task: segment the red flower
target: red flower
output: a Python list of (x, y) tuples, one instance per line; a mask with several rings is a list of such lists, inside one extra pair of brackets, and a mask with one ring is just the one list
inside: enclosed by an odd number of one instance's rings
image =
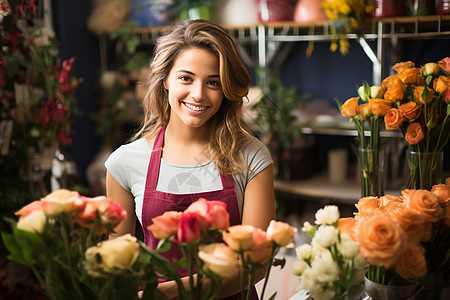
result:
[(181, 217), (177, 235), (178, 239), (177, 241), (183, 243), (189, 243), (198, 239), (199, 239), (200, 235), (200, 228), (199, 223), (197, 218), (197, 214), (193, 213), (184, 213)]

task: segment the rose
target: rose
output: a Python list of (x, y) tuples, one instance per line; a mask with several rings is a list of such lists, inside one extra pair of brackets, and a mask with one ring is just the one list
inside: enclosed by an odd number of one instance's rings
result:
[(442, 213), (443, 209), (440, 205), (440, 201), (438, 197), (430, 191), (426, 190), (407, 190), (401, 192), (405, 200), (404, 202), (406, 207), (413, 210), (418, 213), (420, 217), (430, 222), (434, 222), (438, 220)]
[(450, 104), (450, 88), (445, 94), (443, 98), (443, 100), (446, 104)]
[(416, 83), (421, 72), (421, 70), (417, 68), (408, 68), (410, 69), (405, 69), (399, 72), (398, 75), (401, 81), (405, 84), (412, 84)]
[(439, 66), (437, 63), (429, 62), (431, 63), (426, 63), (422, 68), (422, 75), (425, 76), (434, 76), (438, 74), (439, 70)]
[(19, 211), (15, 212), (15, 215), (25, 217), (23, 216), (27, 216), (32, 213), (43, 209), (42, 202), (38, 200), (37, 200), (35, 201), (34, 201), (21, 208)]
[(385, 195), (379, 198), (379, 203), (380, 207), (386, 207), (392, 203), (403, 203), (403, 199), (402, 199), (399, 197), (391, 195)]
[(292, 272), (293, 274), (298, 276), (302, 275), (303, 272), (308, 268), (308, 264), (305, 261), (301, 260), (299, 261), (295, 261), (292, 266)]
[(165, 239), (177, 233), (182, 213), (174, 211), (169, 211), (164, 213), (164, 214), (151, 219), (153, 223), (148, 228), (152, 233), (155, 238), (160, 239)]
[(442, 71), (448, 76), (450, 76), (450, 57), (446, 57), (438, 62), (438, 64)]
[(213, 227), (218, 229), (223, 230), (227, 229), (229, 225), (229, 214), (226, 209), (226, 203), (219, 201), (215, 201), (213, 200), (209, 201), (203, 198), (201, 198), (194, 202), (183, 212), (188, 213), (196, 213), (199, 217), (199, 225), (203, 228)]
[(253, 263), (262, 263), (269, 259), (272, 253), (273, 245), (270, 241), (267, 240), (266, 234), (263, 230), (259, 228), (255, 228), (252, 234), (252, 245), (251, 249), (244, 252), (244, 256), (246, 260), (250, 260)]
[(239, 270), (239, 258), (238, 254), (222, 243), (214, 243), (212, 244), (204, 245), (200, 245), (198, 254), (199, 258), (204, 262), (206, 268), (210, 270), (215, 274), (223, 278), (228, 278), (233, 276), (237, 274)]
[(121, 221), (126, 218), (126, 212), (119, 203), (112, 203), (111, 199), (104, 196), (99, 196), (91, 198), (87, 197), (80, 197), (85, 203), (84, 209), (76, 218), (77, 223), (81, 226), (88, 228), (93, 226), (98, 214), (100, 217), (102, 224), (110, 224), (114, 227)]
[(341, 234), (341, 235), (345, 234), (349, 236), (354, 240), (356, 240), (356, 229), (357, 221), (356, 219), (351, 217), (346, 217), (348, 218), (342, 218), (340, 219), (338, 224), (338, 228)]
[(111, 240), (104, 241), (95, 246), (88, 248), (85, 253), (85, 257), (89, 264), (88, 263), (87, 269), (91, 274), (101, 270), (105, 272), (112, 272), (115, 268), (122, 269), (131, 268), (139, 255), (139, 244), (137, 243), (137, 239), (129, 234), (126, 234)]
[(183, 213), (180, 218), (180, 222), (177, 233), (177, 238), (178, 242), (185, 243), (189, 243), (198, 240), (200, 237), (200, 226), (198, 220), (197, 214), (191, 213)]
[(414, 68), (415, 64), (413, 63), (415, 62), (409, 61), (405, 62), (400, 62), (395, 64), (392, 68), (392, 70), (398, 71), (396, 72), (399, 73), (404, 70)]
[(374, 210), (378, 209), (380, 205), (380, 202), (378, 197), (368, 196), (369, 197), (364, 197), (359, 200), (357, 204), (355, 204), (356, 208), (358, 209), (358, 213), (355, 213), (356, 217), (370, 215), (372, 214)]
[(271, 220), (267, 229), (266, 234), (268, 240), (271, 241), (277, 245), (283, 247), (285, 247), (292, 242), (293, 238), (293, 236), (297, 231), (297, 229), (293, 227), (286, 223), (278, 221), (272, 220)]
[(361, 120), (367, 120), (367, 118), (369, 118), (372, 113), (370, 107), (370, 103), (365, 103), (358, 106), (358, 112)]
[(385, 208), (384, 212), (404, 230), (410, 241), (418, 242), (427, 240), (428, 235), (425, 229), (423, 217), (422, 219), (419, 214), (413, 210), (409, 209), (402, 203), (395, 202), (390, 204)]
[(313, 252), (312, 251), (312, 246), (309, 244), (305, 244), (301, 245), (295, 249), (297, 257), (302, 260), (310, 260)]
[(359, 97), (354, 97), (345, 101), (341, 108), (341, 114), (344, 116), (352, 118), (356, 116), (357, 112), (358, 106)]
[(44, 231), (46, 223), (47, 223), (47, 218), (45, 212), (41, 210), (37, 210), (33, 212), (20, 218), (17, 223), (17, 228), (26, 231), (32, 232), (41, 233)]
[(236, 225), (228, 228), (228, 231), (223, 233), (223, 239), (229, 247), (233, 250), (238, 252), (248, 250), (252, 248), (253, 242), (253, 232), (255, 229), (255, 227), (251, 225)]
[(396, 83), (403, 85), (403, 83), (398, 76), (399, 75), (391, 75), (393, 76), (386, 77), (382, 82), (382, 87), (387, 90), (389, 87)]
[(384, 119), (386, 130), (394, 130), (399, 128), (403, 123), (403, 117), (401, 113), (398, 109), (394, 108), (390, 108), (386, 113)]
[(416, 101), (421, 103), (424, 104), (429, 104), (433, 101), (434, 97), (434, 90), (431, 89), (427, 87), (428, 93), (428, 98), (424, 99), (423, 97), (423, 93), (425, 89), (425, 86), (421, 86), (423, 85), (419, 86), (415, 86), (414, 89), (414, 94)]
[(127, 211), (123, 209), (123, 207), (118, 203), (111, 202), (109, 205), (107, 211), (100, 215), (103, 224), (110, 224), (114, 227), (113, 228), (126, 218), (127, 214)]
[(332, 226), (324, 225), (323, 225), (319, 227), (314, 236), (312, 242), (313, 247), (316, 246), (327, 248), (331, 246), (337, 242), (338, 240), (339, 233), (338, 229)]
[(410, 124), (407, 128), (405, 135), (405, 139), (410, 145), (414, 145), (417, 144), (425, 138), (423, 137), (425, 137), (423, 132), (422, 127), (419, 123), (415, 122)]
[(449, 83), (447, 77), (444, 76), (440, 76), (434, 80), (433, 83), (433, 87), (435, 91), (441, 94), (445, 94), (449, 88)]
[(85, 203), (77, 192), (62, 189), (53, 192), (41, 199), (42, 205), (47, 215), (52, 216), (57, 215), (61, 213), (67, 213), (82, 210), (84, 207)]
[(426, 250), (420, 245), (415, 243), (407, 243), (405, 250), (401, 254), (398, 258), (395, 267), (396, 272), (402, 277), (407, 279), (412, 278), (419, 278), (424, 276), (427, 272), (426, 260), (424, 255)]
[(353, 258), (358, 254), (359, 250), (359, 245), (352, 238), (352, 237), (346, 234), (341, 234), (340, 237), (339, 243), (337, 244), (337, 248), (344, 258)]
[(376, 99), (369, 99), (369, 105), (371, 113), (376, 116), (384, 116), (386, 113), (391, 107), (391, 103), (389, 100), (383, 99), (378, 99), (374, 98)]
[(360, 245), (359, 249), (362, 256), (372, 265), (379, 266), (383, 266), (390, 269), (395, 263), (398, 256), (403, 249), (406, 241), (406, 237), (401, 227), (387, 216), (383, 214), (375, 214), (373, 215), (359, 220), (357, 232), (357, 239)]
[(398, 102), (402, 100), (404, 96), (404, 86), (402, 82), (401, 81), (397, 81), (393, 83), (392, 83), (384, 95), (384, 98), (391, 101), (392, 102)]
[(337, 206), (333, 205), (328, 205), (318, 210), (315, 215), (316, 220), (315, 223), (317, 224), (330, 225), (337, 222), (339, 219), (339, 211)]
[(379, 86), (371, 86), (370, 89), (370, 94), (371, 98), (382, 98), (384, 94), (385, 91), (383, 87)]
[(446, 179), (446, 184), (438, 184), (433, 186), (431, 190), (431, 192), (432, 192), (439, 197), (441, 203), (446, 203), (450, 201), (450, 177)]
[(414, 120), (418, 118), (420, 116), (421, 112), (421, 108), (418, 104), (413, 101), (409, 101), (409, 102), (401, 104), (398, 108), (398, 109), (402, 116), (409, 120)]

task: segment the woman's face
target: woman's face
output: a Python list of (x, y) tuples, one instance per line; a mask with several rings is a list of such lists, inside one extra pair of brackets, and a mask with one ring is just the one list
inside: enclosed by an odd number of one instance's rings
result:
[(217, 112), (220, 107), (224, 96), (220, 82), (219, 71), (219, 63), (218, 58), (209, 51), (199, 48), (189, 48), (179, 53), (167, 78), (164, 82), (164, 86), (168, 91), (168, 98), (171, 109), (170, 122), (178, 122), (192, 128), (199, 128), (205, 125), (210, 118)]

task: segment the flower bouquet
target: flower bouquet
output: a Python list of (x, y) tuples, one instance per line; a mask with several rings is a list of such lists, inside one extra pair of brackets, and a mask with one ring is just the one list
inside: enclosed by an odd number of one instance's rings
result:
[(421, 67), (416, 68), (414, 63), (410, 61), (396, 64), (393, 68), (398, 73), (384, 79), (381, 85), (387, 89), (384, 98), (392, 101), (392, 108), (388, 110), (384, 119), (386, 130), (400, 129), (403, 134), (409, 149), (408, 163), (410, 172), (408, 187), (418, 189), (430, 189), (434, 184), (441, 183), (442, 175), (438, 170), (442, 171), (442, 151), (449, 140), (450, 132), (450, 82), (449, 78), (450, 70), (450, 56), (436, 63), (430, 62)]
[(311, 294), (314, 299), (355, 299), (362, 294), (362, 285), (367, 264), (365, 260), (359, 252), (358, 245), (346, 231), (342, 230), (339, 226), (339, 212), (338, 207), (329, 205), (317, 211), (315, 226), (306, 221), (302, 230), (308, 233), (312, 238), (311, 244), (304, 244), (296, 248), (296, 253), (299, 260), (294, 263), (293, 268), (293, 272), (300, 277), (300, 286)]
[[(295, 228), (281, 222), (272, 221), (266, 232), (248, 225), (242, 225), (229, 227), (229, 218), (224, 202), (199, 199), (182, 212), (171, 211), (153, 219), (153, 223), (149, 228), (155, 236), (161, 240), (159, 249), (150, 250), (145, 244), (128, 234), (110, 240), (106, 240), (108, 234), (126, 217), (126, 213), (120, 205), (103, 196), (92, 198), (80, 196), (77, 192), (59, 190), (27, 205), (18, 211), (19, 220), (7, 219), (11, 226), (11, 231), (1, 233), (3, 241), (8, 250), (10, 259), (30, 267), (45, 290), (52, 299), (168, 299), (157, 287), (160, 281), (172, 280), (176, 283), (178, 299), (216, 299), (220, 291), (223, 279), (236, 276), (241, 278), (241, 291), (250, 290), (254, 283), (255, 273), (262, 271), (268, 277), (272, 265), (283, 265), (283, 261), (274, 257), (278, 249), (291, 243)], [(166, 259), (163, 254), (171, 247), (178, 247), (183, 255), (176, 261)], [(250, 292), (243, 292), (240, 299), (250, 299)], [(186, 269), (188, 275), (183, 279), (179, 269)], [(222, 236), (226, 244), (219, 240)]]

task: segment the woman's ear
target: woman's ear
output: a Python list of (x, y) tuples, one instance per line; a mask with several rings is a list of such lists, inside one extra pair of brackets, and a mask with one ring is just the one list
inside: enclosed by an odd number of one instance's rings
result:
[(163, 80), (163, 85), (165, 90), (168, 91), (167, 82), (166, 80)]

